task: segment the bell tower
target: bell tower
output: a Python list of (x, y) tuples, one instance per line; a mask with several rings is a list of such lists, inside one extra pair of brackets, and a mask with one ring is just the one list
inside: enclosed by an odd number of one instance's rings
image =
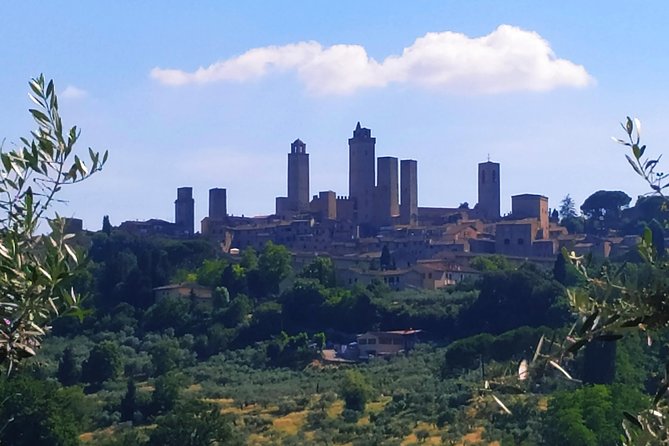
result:
[(478, 205), (479, 217), (484, 220), (491, 221), (499, 220), (500, 216), (500, 164), (489, 160), (478, 164)]

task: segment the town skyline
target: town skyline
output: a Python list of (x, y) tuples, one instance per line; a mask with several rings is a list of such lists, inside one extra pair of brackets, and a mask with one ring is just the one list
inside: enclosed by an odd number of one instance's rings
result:
[[(454, 207), (463, 202), (476, 204), (476, 165), (489, 157), (502, 165), (502, 214), (510, 212), (510, 196), (529, 192), (549, 196), (552, 209), (569, 193), (579, 206), (587, 196), (599, 189), (622, 190), (634, 197), (647, 191), (631, 172), (612, 136), (620, 136), (619, 122), (628, 114), (642, 119), (644, 139), (653, 153), (660, 153), (667, 131), (662, 124), (669, 115), (667, 92), (660, 88), (669, 70), (658, 54), (665, 54), (668, 44), (660, 25), (667, 19), (667, 7), (659, 1), (638, 8), (619, 2), (604, 7), (574, 2), (531, 8), (526, 1), (499, 6), (491, 2), (452, 3), (428, 2), (419, 10), (403, 4), (373, 2), (363, 5), (344, 2), (337, 11), (301, 2), (289, 6), (202, 4), (185, 9), (123, 3), (80, 10), (75, 4), (32, 6), (28, 3), (0, 7), (7, 23), (6, 54), (11, 63), (0, 75), (0, 92), (5, 100), (0, 115), (0, 135), (9, 146), (33, 129), (24, 92), (28, 79), (42, 72), (56, 81), (66, 124), (82, 128), (82, 145), (110, 151), (110, 161), (104, 173), (81, 189), (63, 194), (70, 204), (59, 209), (64, 216), (81, 218), (88, 229), (99, 229), (103, 215), (109, 214), (113, 225), (126, 220), (173, 219), (174, 190), (184, 185), (194, 188), (198, 223), (207, 213), (207, 191), (211, 188), (227, 188), (229, 214), (264, 215), (274, 213), (274, 197), (286, 194), (286, 155), (293, 140), (304, 140), (312, 157), (310, 197), (325, 189), (347, 196), (347, 139), (358, 120), (377, 137), (377, 155), (416, 159), (419, 163), (419, 205)], [(464, 49), (470, 54), (481, 54), (482, 64), (463, 64), (455, 51)], [(518, 59), (503, 58), (495, 48), (513, 49)], [(52, 34), (39, 34), (51, 22), (62, 24)], [(258, 181), (250, 188), (249, 175)]]

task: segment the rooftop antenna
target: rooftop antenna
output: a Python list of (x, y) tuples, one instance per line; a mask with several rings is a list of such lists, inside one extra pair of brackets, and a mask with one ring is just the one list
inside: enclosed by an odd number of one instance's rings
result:
[(487, 157), (487, 161), (490, 162), (490, 154), (488, 153)]

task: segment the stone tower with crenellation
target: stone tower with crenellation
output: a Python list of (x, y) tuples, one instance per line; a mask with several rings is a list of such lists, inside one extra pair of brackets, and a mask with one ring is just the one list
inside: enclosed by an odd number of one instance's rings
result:
[(500, 219), (500, 164), (489, 161), (478, 164), (478, 202), (477, 209), (479, 217), (483, 220), (490, 221), (496, 221)]
[(349, 138), (349, 197), (355, 201), (356, 209), (356, 222), (363, 225), (374, 225), (375, 172), (375, 146), (376, 138), (371, 137), (371, 130), (366, 128), (362, 128), (359, 122), (358, 122), (352, 138)]

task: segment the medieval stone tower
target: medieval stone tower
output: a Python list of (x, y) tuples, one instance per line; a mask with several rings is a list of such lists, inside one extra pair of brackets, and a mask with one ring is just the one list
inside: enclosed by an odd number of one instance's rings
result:
[(400, 223), (404, 225), (416, 225), (418, 211), (417, 188), (417, 160), (401, 160), (400, 166), (401, 174), (401, 192), (400, 215)]
[(357, 222), (361, 224), (374, 224), (375, 170), (375, 138), (371, 137), (371, 130), (366, 128), (361, 128), (359, 121), (353, 133), (353, 138), (349, 138), (349, 196), (355, 201), (357, 209)]
[(193, 191), (192, 187), (181, 187), (177, 189), (177, 198), (175, 202), (175, 224), (183, 230), (186, 234), (191, 235), (194, 233), (194, 206)]
[(398, 159), (394, 157), (379, 157), (377, 160), (377, 191), (375, 203), (376, 205), (376, 223), (380, 226), (388, 226), (392, 225), (394, 217), (399, 215), (398, 172)]
[(209, 210), (208, 214), (209, 218), (213, 220), (222, 221), (227, 218), (227, 190), (224, 188), (213, 188), (209, 190)]
[(309, 190), (309, 155), (306, 151), (306, 144), (297, 138), (291, 145), (291, 151), (288, 155), (288, 206), (290, 210), (299, 212), (308, 210), (310, 197)]
[(478, 207), (479, 217), (484, 220), (491, 221), (497, 221), (500, 217), (500, 164), (494, 162), (489, 161), (478, 164)]

